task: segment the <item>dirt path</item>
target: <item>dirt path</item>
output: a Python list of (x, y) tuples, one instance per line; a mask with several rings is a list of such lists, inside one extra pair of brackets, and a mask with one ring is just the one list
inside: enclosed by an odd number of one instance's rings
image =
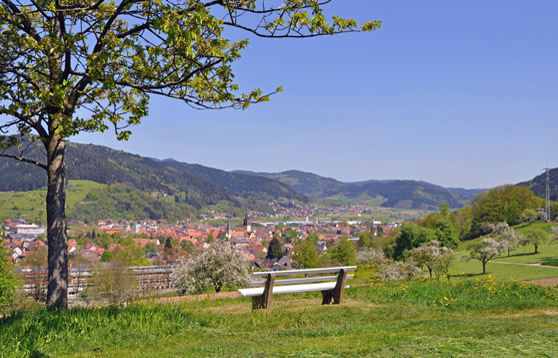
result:
[[(549, 286), (558, 285), (558, 277), (556, 278), (551, 278), (536, 280), (528, 281), (524, 281), (524, 283), (533, 284), (537, 284), (543, 286)], [(491, 263), (497, 264), (518, 265), (523, 266), (540, 267), (558, 269), (558, 267), (557, 266), (553, 266), (543, 265), (539, 263), (527, 264), (529, 263), (524, 263), (502, 262), (493, 262)]]

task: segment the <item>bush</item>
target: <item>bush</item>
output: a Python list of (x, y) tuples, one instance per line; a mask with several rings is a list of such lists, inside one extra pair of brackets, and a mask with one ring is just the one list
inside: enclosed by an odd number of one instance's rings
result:
[(0, 312), (8, 308), (13, 306), (15, 302), (16, 294), (17, 280), (13, 272), (13, 267), (9, 264), (8, 259), (8, 251), (0, 245)]
[(190, 292), (199, 293), (204, 291), (209, 287), (213, 286), (216, 292), (220, 292), (223, 287), (241, 286), (245, 286), (249, 284), (249, 260), (240, 252), (231, 250), (230, 246), (217, 243), (212, 243), (209, 248), (205, 250), (182, 259), (174, 271), (172, 277), (174, 284), (182, 294)]

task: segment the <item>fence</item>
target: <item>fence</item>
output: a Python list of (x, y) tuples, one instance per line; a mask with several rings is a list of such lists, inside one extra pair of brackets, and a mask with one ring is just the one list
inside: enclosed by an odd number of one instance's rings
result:
[[(172, 289), (171, 275), (173, 271), (173, 266), (169, 265), (163, 266), (143, 266), (129, 267), (137, 283), (137, 290), (142, 291), (150, 291)], [(23, 291), (29, 294), (40, 292), (46, 292), (48, 272), (46, 268), (34, 269), (26, 268), (15, 271), (24, 279)], [(91, 279), (96, 271), (88, 267), (75, 267), (70, 269), (70, 281), (68, 287), (68, 292), (70, 296), (74, 296), (88, 287), (92, 285)]]

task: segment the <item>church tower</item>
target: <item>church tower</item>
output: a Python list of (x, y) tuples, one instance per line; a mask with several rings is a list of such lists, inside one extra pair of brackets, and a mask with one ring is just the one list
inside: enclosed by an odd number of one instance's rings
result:
[(226, 237), (230, 240), (232, 236), (232, 231), (231, 226), (230, 219), (229, 217), (226, 231)]
[(250, 233), (251, 231), (251, 221), (248, 214), (248, 211), (246, 211), (245, 217), (243, 223), (244, 229), (246, 233)]

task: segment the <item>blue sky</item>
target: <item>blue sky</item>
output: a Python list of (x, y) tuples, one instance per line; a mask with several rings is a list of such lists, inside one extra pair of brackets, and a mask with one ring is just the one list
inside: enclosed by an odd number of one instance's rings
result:
[(441, 185), (467, 188), (488, 187), (530, 179), (541, 172), (545, 166), (558, 167), (558, 47), (558, 0), (521, 1), (479, 0), (458, 1), (436, 0), (335, 0), (327, 8), (329, 13), (355, 18), (361, 22), (375, 19), (383, 21), (382, 30), (364, 34), (359, 33), (309, 39), (277, 40), (250, 38), (250, 45), (239, 62), (234, 66), (239, 84), (247, 91), (256, 87), (269, 91), (281, 85), (285, 91), (272, 97), (271, 102), (253, 106), (246, 110), (196, 111), (178, 102), (152, 97), (149, 117), (134, 129), (129, 142), (117, 142), (112, 134), (81, 134), (72, 141), (104, 145), (149, 157), (168, 158), (229, 170), (237, 169), (274, 172), (297, 169), (346, 181), (374, 179), (418, 179)]

